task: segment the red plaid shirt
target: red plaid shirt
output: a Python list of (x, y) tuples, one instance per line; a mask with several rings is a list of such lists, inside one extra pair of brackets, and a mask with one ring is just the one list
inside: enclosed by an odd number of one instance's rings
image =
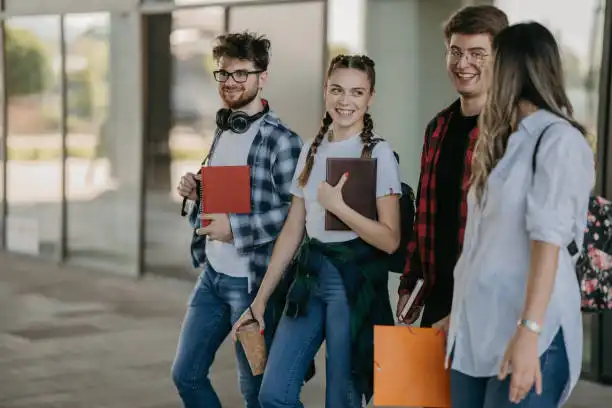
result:
[[(426, 297), (436, 283), (435, 240), (435, 225), (437, 204), (436, 193), (436, 172), (441, 146), (453, 113), (457, 111), (458, 100), (438, 114), (427, 126), (421, 159), (421, 169), (416, 201), (416, 214), (412, 238), (408, 243), (406, 267), (402, 276), (399, 290), (399, 294), (410, 293), (419, 278), (425, 279), (424, 292)], [(459, 247), (460, 251), (463, 243), (467, 214), (467, 196), (471, 174), (471, 162), (475, 144), (478, 136), (478, 129), (474, 128), (470, 133), (463, 173), (462, 192), (462, 199), (460, 209), (460, 225), (458, 235)]]

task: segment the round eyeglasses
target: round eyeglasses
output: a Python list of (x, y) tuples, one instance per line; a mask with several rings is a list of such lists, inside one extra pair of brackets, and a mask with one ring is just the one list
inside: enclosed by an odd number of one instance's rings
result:
[(473, 50), (469, 50), (465, 52), (457, 48), (452, 48), (447, 50), (447, 55), (450, 63), (455, 64), (460, 62), (465, 55), (468, 62), (478, 64), (482, 64), (489, 55), (485, 51), (477, 49)]

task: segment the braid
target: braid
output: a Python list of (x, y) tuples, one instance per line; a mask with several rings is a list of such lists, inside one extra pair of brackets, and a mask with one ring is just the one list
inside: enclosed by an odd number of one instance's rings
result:
[(371, 143), (374, 137), (373, 129), (374, 125), (371, 115), (367, 112), (363, 117), (364, 125), (361, 135), (361, 140), (363, 144), (365, 149), (369, 149)]
[(314, 156), (316, 155), (319, 145), (320, 145), (332, 122), (332, 119), (328, 112), (326, 113), (322, 120), (321, 126), (318, 133), (315, 137), (312, 143), (305, 162), (304, 168), (301, 173), (298, 179), (298, 183), (300, 187), (304, 187), (308, 181), (314, 164)]

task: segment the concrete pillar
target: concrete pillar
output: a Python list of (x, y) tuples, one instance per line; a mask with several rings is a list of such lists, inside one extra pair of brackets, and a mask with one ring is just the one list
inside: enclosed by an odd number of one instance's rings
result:
[(109, 228), (113, 231), (121, 231), (121, 236), (114, 245), (120, 246), (128, 258), (121, 262), (126, 266), (121, 271), (136, 277), (140, 273), (141, 213), (142, 202), (141, 185), (143, 177), (142, 166), (143, 127), (142, 60), (142, 20), (138, 12), (130, 13), (111, 13), (109, 73), (109, 112), (106, 137), (110, 152), (115, 158), (113, 165), (116, 188), (113, 198), (105, 203), (105, 213), (100, 215), (108, 223), (115, 223)]
[(456, 95), (448, 80), (445, 68), (445, 47), (442, 29), (444, 21), (463, 3), (459, 0), (421, 1), (416, 0), (369, 0), (367, 8), (366, 41), (367, 53), (376, 61), (377, 81), (377, 96), (372, 111), (376, 129), (384, 138), (389, 139), (401, 158), (401, 169), (404, 178), (414, 189), (418, 181), (421, 151), (425, 126), (429, 120), (439, 111), (453, 101)]

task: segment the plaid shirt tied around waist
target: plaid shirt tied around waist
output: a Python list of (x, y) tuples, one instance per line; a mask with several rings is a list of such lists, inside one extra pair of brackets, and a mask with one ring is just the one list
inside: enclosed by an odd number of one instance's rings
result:
[[(290, 189), (302, 146), (302, 139), (282, 123), (274, 111), (270, 110), (263, 118), (258, 132), (249, 150), (247, 163), (250, 168), (252, 210), (250, 214), (228, 214), (233, 236), (233, 243), (239, 253), (249, 256), (250, 290), (260, 285), (267, 268), (274, 244), (285, 222), (292, 199)], [(202, 267), (206, 261), (205, 248), (206, 236), (199, 236), (194, 231), (191, 244), (192, 263), (194, 267)], [(194, 204), (189, 214), (189, 222), (194, 229), (200, 226), (199, 214), (200, 202)], [(214, 142), (209, 155), (214, 155)]]
[[(436, 172), (441, 146), (448, 129), (449, 124), (454, 113), (458, 111), (460, 101), (458, 100), (437, 115), (428, 125), (426, 129), (421, 159), (421, 169), (417, 191), (415, 220), (412, 237), (408, 244), (406, 266), (400, 281), (399, 294), (410, 293), (419, 279), (424, 279), (424, 296), (419, 296), (421, 304), (436, 283), (435, 244), (435, 226), (437, 205), (436, 188)], [(478, 135), (478, 129), (474, 128), (470, 133), (468, 146), (465, 158), (462, 181), (461, 192), (462, 198), (460, 208), (456, 209), (460, 212), (460, 221), (458, 234), (459, 250), (462, 248), (464, 237), (467, 215), (467, 196), (471, 174), (471, 163), (475, 145)]]

